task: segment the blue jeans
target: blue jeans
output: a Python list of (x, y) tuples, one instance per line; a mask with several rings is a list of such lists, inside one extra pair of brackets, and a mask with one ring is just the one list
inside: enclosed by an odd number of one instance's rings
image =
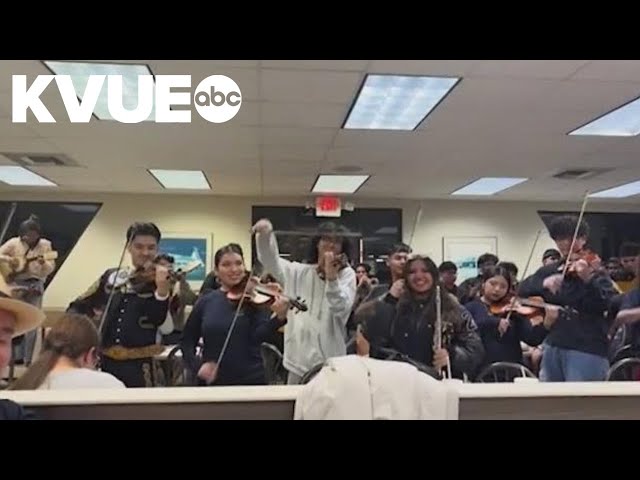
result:
[(543, 354), (541, 363), (540, 380), (544, 382), (574, 382), (597, 381), (605, 381), (609, 366), (609, 362), (607, 358), (592, 354), (574, 350), (564, 349), (545, 344), (543, 348)]

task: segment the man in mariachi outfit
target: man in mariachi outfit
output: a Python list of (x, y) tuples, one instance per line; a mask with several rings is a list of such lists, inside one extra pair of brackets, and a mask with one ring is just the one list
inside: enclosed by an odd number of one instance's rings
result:
[[(85, 314), (96, 319), (101, 325), (101, 369), (117, 377), (129, 387), (150, 387), (154, 385), (153, 358), (163, 347), (156, 344), (157, 329), (165, 320), (167, 316), (171, 288), (168, 271), (165, 267), (152, 263), (157, 254), (161, 234), (157, 226), (152, 223), (133, 223), (127, 231), (127, 249), (131, 257), (132, 268), (110, 268), (82, 295), (70, 304), (66, 311)], [(144, 275), (131, 275), (142, 271), (148, 272)]]

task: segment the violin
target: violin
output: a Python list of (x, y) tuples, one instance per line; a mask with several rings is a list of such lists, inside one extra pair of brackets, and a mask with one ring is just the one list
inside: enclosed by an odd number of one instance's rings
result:
[(225, 293), (227, 297), (231, 302), (239, 302), (243, 297), (245, 301), (257, 306), (270, 306), (274, 303), (276, 299), (281, 298), (288, 302), (291, 309), (295, 309), (298, 311), (307, 311), (308, 307), (304, 301), (299, 298), (294, 299), (283, 294), (281, 286), (274, 282), (267, 283), (250, 275), (250, 272), (247, 272), (241, 282)]
[(576, 274), (576, 270), (575, 265), (577, 261), (584, 260), (592, 270), (599, 270), (601, 267), (601, 259), (598, 254), (589, 249), (582, 249), (582, 250), (571, 253), (566, 260), (564, 264), (558, 267), (558, 271), (564, 272), (567, 274)]
[[(131, 288), (138, 293), (146, 290), (151, 290), (155, 289), (156, 268), (156, 263), (151, 262), (137, 268), (127, 276), (123, 283), (128, 283)], [(195, 261), (188, 264), (183, 268), (175, 269), (168, 269), (168, 274), (167, 279), (174, 283), (179, 281), (191, 272), (202, 265), (202, 261)]]
[(497, 316), (501, 316), (508, 315), (511, 310), (512, 312), (528, 318), (533, 318), (544, 314), (545, 306), (550, 305), (546, 303), (542, 297), (536, 296), (525, 298), (513, 298), (513, 296), (507, 296), (502, 301), (491, 304), (489, 308), (492, 315)]
[[(335, 256), (333, 264), (337, 269), (339, 271), (349, 266), (349, 260), (348, 256), (344, 253), (340, 253)], [(324, 280), (325, 276), (324, 272), (321, 267), (322, 267), (323, 263), (322, 259), (319, 259), (317, 270), (319, 276)]]
[(499, 317), (509, 315), (509, 312), (516, 313), (529, 319), (533, 319), (540, 316), (544, 317), (546, 307), (556, 307), (563, 311), (567, 311), (566, 307), (547, 303), (542, 296), (533, 296), (526, 298), (519, 297), (507, 296), (502, 301), (491, 304), (489, 308), (491, 314)]

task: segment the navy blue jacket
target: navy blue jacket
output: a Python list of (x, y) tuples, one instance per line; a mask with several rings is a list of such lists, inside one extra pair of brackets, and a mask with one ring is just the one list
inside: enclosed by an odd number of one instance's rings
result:
[(541, 268), (534, 274), (523, 281), (519, 287), (519, 296), (523, 297), (536, 296), (542, 296), (546, 302), (573, 309), (576, 313), (561, 313), (558, 319), (551, 329), (545, 342), (559, 348), (579, 351), (605, 357), (608, 353), (608, 337), (609, 323), (606, 317), (606, 312), (609, 308), (611, 300), (617, 293), (612, 281), (605, 272), (596, 272), (587, 283), (575, 276), (569, 274), (563, 281), (560, 291), (556, 295), (543, 288), (544, 279), (554, 274), (561, 273), (564, 261)]
[(473, 317), (479, 331), (485, 351), (484, 364), (488, 365), (495, 362), (509, 362), (523, 364), (521, 341), (531, 346), (536, 346), (542, 343), (549, 331), (542, 324), (533, 326), (528, 318), (513, 313), (510, 318), (510, 326), (501, 337), (498, 328), (501, 319), (491, 314), (485, 303), (478, 299), (464, 305)]
[[(235, 325), (221, 362), (215, 384), (224, 385), (264, 384), (265, 380), (263, 363), (260, 352), (260, 344), (269, 339), (282, 324), (276, 317), (271, 318), (272, 314), (268, 308), (260, 308), (244, 303)], [(233, 320), (237, 305), (227, 299), (225, 292), (217, 289), (207, 293), (197, 301), (186, 323), (181, 344), (184, 360), (195, 376), (201, 364), (209, 361), (217, 362)], [(203, 339), (202, 361), (196, 358), (196, 347), (200, 338)]]

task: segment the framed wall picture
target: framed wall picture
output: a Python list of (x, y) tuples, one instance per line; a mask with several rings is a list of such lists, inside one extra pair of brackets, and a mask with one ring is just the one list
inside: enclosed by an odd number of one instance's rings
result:
[(491, 236), (454, 236), (450, 237), (443, 237), (443, 261), (451, 261), (456, 264), (458, 269), (457, 276), (457, 284), (462, 283), (465, 279), (477, 276), (477, 258), (483, 254), (487, 253), (491, 253), (497, 256), (497, 237)]
[(187, 275), (187, 281), (193, 289), (200, 289), (206, 276), (212, 268), (212, 249), (213, 239), (211, 234), (201, 233), (167, 233), (162, 236), (159, 247), (159, 253), (165, 253), (174, 257), (176, 269), (184, 269), (199, 262), (201, 263)]

